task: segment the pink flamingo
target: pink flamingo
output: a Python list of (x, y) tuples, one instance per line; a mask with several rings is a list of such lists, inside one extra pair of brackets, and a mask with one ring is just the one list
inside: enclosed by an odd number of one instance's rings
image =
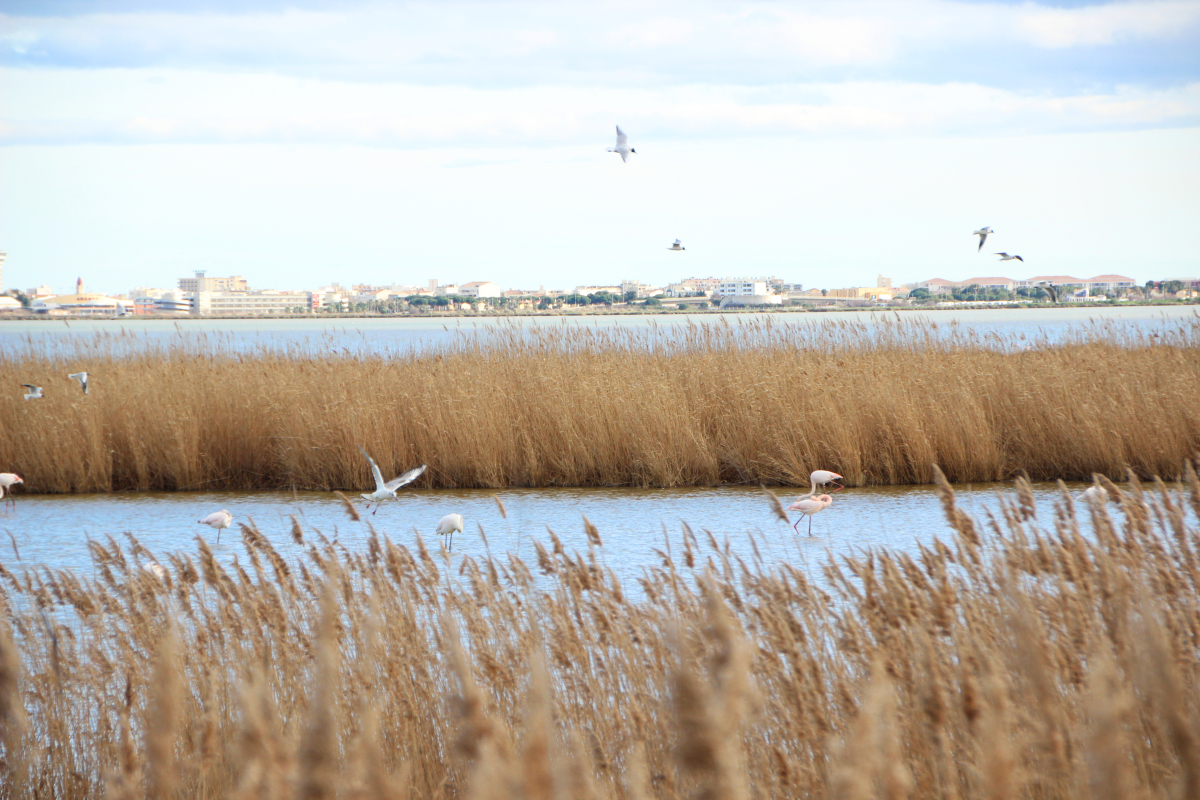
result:
[(812, 516), (828, 507), (833, 502), (833, 498), (829, 494), (825, 494), (815, 498), (808, 496), (801, 497), (788, 507), (789, 511), (798, 511), (802, 515), (793, 526), (798, 535), (798, 529), (799, 521), (805, 516), (809, 517), (808, 535), (811, 536)]
[[(787, 510), (800, 512), (802, 516), (809, 516), (809, 528), (808, 533), (811, 537), (812, 516), (828, 507), (833, 501), (832, 496), (825, 494), (814, 498), (818, 485), (824, 485), (832, 483), (838, 488), (832, 489), (835, 492), (845, 487), (835, 482), (844, 478), (840, 474), (826, 470), (817, 470), (810, 473), (811, 488), (809, 493), (800, 496)], [(800, 519), (793, 525), (797, 533)]]

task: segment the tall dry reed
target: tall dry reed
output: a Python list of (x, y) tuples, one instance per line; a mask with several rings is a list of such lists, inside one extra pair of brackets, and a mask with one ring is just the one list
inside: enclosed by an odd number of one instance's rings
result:
[[(1199, 316), (1164, 334), (1144, 335), (1117, 327), (1092, 326), (1058, 343), (980, 337), (928, 323), (884, 321), (872, 326), (834, 322), (801, 327), (772, 321), (703, 324), (676, 328), (498, 327), (423, 352), (394, 355), (259, 350), (242, 354), (212, 340), (182, 337), (171, 345), (107, 336), (54, 349), (32, 344), (0, 353), (0, 425), (0, 468), (23, 474), (28, 492), (238, 488), (363, 489), (374, 485), (356, 444), (365, 445), (389, 475), (424, 462), (430, 467), (416, 486), (447, 487), (766, 484), (805, 485), (813, 468), (835, 469), (855, 485), (929, 483), (936, 462), (954, 482), (998, 480), (1025, 473), (1036, 479), (1089, 479), (1093, 471), (1119, 478), (1127, 466), (1143, 477), (1171, 473), (1200, 443), (1200, 321)], [(18, 390), (23, 381), (48, 386), (46, 400), (25, 402)], [(92, 373), (92, 392), (86, 397), (64, 375), (81, 369)]]
[[(941, 486), (951, 531), (918, 557), (878, 550), (826, 563), (821, 581), (788, 565), (745, 564), (710, 536), (685, 531), (685, 552), (644, 573), (639, 603), (604, 565), (602, 532), (595, 531), (586, 553), (567, 552), (551, 533), (534, 566), (513, 557), (480, 561), (400, 546), (362, 520), (369, 546), (356, 553), (307, 530), (281, 553), (254, 526), (242, 526), (243, 557), (222, 565), (204, 545), (160, 559), (171, 567), (162, 579), (141, 568), (153, 555), (131, 536), (92, 546), (93, 578), (40, 568), (0, 569), (0, 799), (52, 797), (438, 798), (991, 798), (1194, 797), (1200, 774), (1200, 524), (1200, 482), (1187, 464), (1184, 485), (1110, 484), (1114, 505), (1076, 505), (1067, 493), (1032, 517), (1019, 498), (1004, 498), (998, 515), (979, 520), (962, 515), (949, 485)], [(1081, 534), (1079, 517), (1090, 516), (1092, 534)]]

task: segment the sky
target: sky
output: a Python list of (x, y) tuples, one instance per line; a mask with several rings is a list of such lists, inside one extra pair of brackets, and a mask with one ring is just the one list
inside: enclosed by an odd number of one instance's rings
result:
[[(0, 245), (5, 289), (42, 285), (68, 292), (80, 276), (89, 290), (121, 293), (139, 285), (168, 288), (195, 270), (246, 277), (252, 288), (309, 289), (331, 284), (415, 285), (490, 280), (506, 288), (560, 288), (634, 280), (658, 286), (690, 276), (776, 276), (811, 287), (871, 286), (881, 274), (900, 284), (933, 278), (1128, 275), (1138, 280), (1200, 276), (1194, 232), (1200, 219), (1200, 2), (951, 2), (947, 0), (839, 0), (835, 2), (535, 2), (492, 0), (399, 3), (250, 0), (0, 0)], [(618, 124), (636, 150), (625, 164), (611, 152)], [(980, 253), (971, 232), (984, 225), (996, 231)], [(997, 250), (1020, 254), (1025, 261), (998, 263)], [(679, 237), (686, 251), (666, 250)]]

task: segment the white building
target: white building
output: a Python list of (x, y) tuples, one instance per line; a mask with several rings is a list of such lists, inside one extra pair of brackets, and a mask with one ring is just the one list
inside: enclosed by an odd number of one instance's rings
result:
[(763, 280), (758, 280), (742, 278), (727, 278), (721, 280), (717, 288), (717, 293), (723, 297), (753, 296), (758, 295), (764, 296), (768, 294), (767, 282)]
[(492, 282), (488, 281), (473, 281), (464, 284), (460, 287), (458, 293), (460, 296), (481, 298), (498, 298), (502, 296), (502, 292), (500, 287)]
[(203, 291), (216, 292), (249, 291), (248, 283), (240, 276), (216, 277), (206, 277), (206, 270), (195, 270), (195, 278), (182, 278), (178, 280), (178, 288), (182, 291), (191, 293)]
[(579, 286), (575, 287), (574, 294), (585, 295), (596, 294), (602, 292), (606, 292), (612, 295), (617, 295), (621, 294), (621, 290), (619, 286), (609, 285), (607, 286)]
[(664, 294), (663, 290), (657, 287), (650, 286), (634, 280), (623, 280), (619, 287), (621, 296), (631, 291), (635, 293), (635, 297), (640, 299)]
[(203, 316), (212, 315), (233, 316), (257, 316), (292, 313), (298, 309), (307, 310), (312, 308), (312, 294), (304, 291), (276, 291), (267, 290), (255, 292), (212, 292), (202, 291), (193, 294), (192, 314)]
[(435, 296), (456, 296), (460, 294), (460, 287), (455, 283), (448, 284), (437, 286), (434, 292)]

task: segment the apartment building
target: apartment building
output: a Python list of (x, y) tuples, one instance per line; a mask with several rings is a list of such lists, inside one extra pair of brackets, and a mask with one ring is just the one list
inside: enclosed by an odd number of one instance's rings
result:
[(192, 293), (203, 291), (214, 292), (222, 292), (249, 291), (249, 287), (245, 279), (240, 276), (216, 277), (206, 277), (206, 270), (196, 270), (194, 278), (182, 278), (178, 280), (178, 288), (182, 291)]
[(764, 295), (768, 294), (768, 285), (765, 279), (727, 278), (720, 281), (717, 288), (717, 292), (721, 297)]
[(218, 292), (202, 291), (194, 293), (191, 311), (194, 315), (256, 316), (291, 313), (298, 309), (313, 310), (314, 306), (314, 294), (306, 291), (273, 291), (268, 290), (255, 292)]
[(460, 286), (458, 294), (465, 297), (486, 298), (498, 298), (502, 296), (501, 288), (495, 283), (488, 281), (471, 281)]

